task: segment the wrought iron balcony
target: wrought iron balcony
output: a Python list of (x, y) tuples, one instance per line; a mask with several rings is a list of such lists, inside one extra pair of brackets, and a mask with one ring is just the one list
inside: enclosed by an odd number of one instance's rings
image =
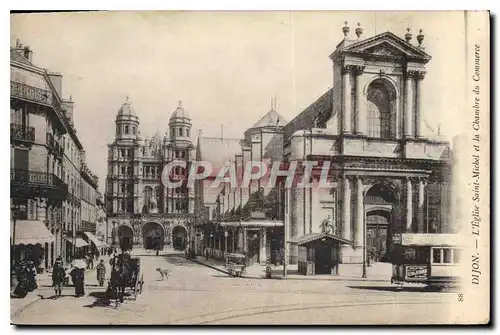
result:
[[(55, 107), (52, 92), (37, 87), (26, 85), (27, 84), (11, 81), (11, 97), (19, 98), (33, 102)], [(60, 106), (56, 103), (58, 108)]]
[(35, 129), (34, 127), (19, 125), (20, 124), (11, 123), (10, 126), (10, 132), (11, 142), (14, 141), (19, 141), (33, 143), (35, 142)]
[(42, 197), (62, 201), (67, 197), (68, 191), (68, 185), (66, 184), (54, 174), (45, 172), (32, 171), (20, 169), (11, 169), (10, 182), (11, 180), (11, 195), (15, 198), (19, 197), (24, 198)]

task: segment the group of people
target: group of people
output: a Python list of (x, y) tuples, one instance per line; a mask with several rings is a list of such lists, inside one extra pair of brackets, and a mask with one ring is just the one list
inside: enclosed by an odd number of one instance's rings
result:
[[(61, 296), (62, 292), (62, 288), (65, 283), (69, 282), (66, 270), (63, 265), (62, 258), (58, 257), (54, 264), (52, 275), (52, 279), (53, 285), (55, 292), (55, 296)], [(77, 267), (73, 267), (69, 274), (73, 283), (76, 297), (81, 297), (85, 295), (85, 291), (84, 287), (85, 283), (85, 268)], [(96, 266), (97, 278), (100, 286), (103, 286), (105, 277), (106, 269), (104, 264), (104, 260), (101, 259), (100, 263)]]

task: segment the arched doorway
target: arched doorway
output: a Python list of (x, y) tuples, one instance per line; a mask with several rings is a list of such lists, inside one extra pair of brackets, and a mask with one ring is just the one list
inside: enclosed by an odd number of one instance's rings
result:
[(393, 189), (385, 184), (376, 184), (369, 189), (366, 193), (365, 199), (366, 221), (366, 245), (369, 258), (373, 261), (379, 262), (388, 261), (388, 250), (391, 237), (391, 214), (397, 205), (397, 198)]
[(165, 236), (164, 229), (160, 224), (153, 222), (149, 222), (144, 225), (142, 229), (143, 235), (143, 243), (146, 250), (150, 249), (157, 250), (162, 250), (164, 246)]
[(172, 238), (173, 246), (174, 250), (185, 250), (187, 241), (187, 233), (188, 235), (186, 228), (183, 226), (177, 225), (179, 226), (175, 226), (172, 230)]
[(118, 232), (119, 244), (121, 250), (124, 251), (132, 250), (133, 242), (133, 231), (131, 227), (124, 225), (123, 225), (118, 228)]

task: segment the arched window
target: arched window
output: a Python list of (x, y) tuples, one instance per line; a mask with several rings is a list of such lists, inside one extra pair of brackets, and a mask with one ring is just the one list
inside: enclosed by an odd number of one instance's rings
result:
[(129, 134), (129, 129), (128, 125), (125, 125), (125, 134)]
[(182, 138), (183, 134), (183, 129), (181, 126), (179, 129), (179, 136), (181, 136)]
[(148, 186), (144, 188), (143, 201), (143, 205), (145, 208), (149, 208), (151, 198), (152, 194), (153, 191), (151, 187)]
[(186, 137), (189, 137), (190, 136), (190, 132), (188, 127), (186, 130)]
[(367, 99), (367, 118), (368, 127), (367, 132), (369, 137), (381, 138), (386, 139), (395, 137), (395, 133), (393, 124), (395, 123), (395, 116), (393, 112), (393, 101), (395, 97), (395, 93), (390, 90), (393, 88), (388, 88), (387, 84), (382, 81), (375, 81), (368, 86)]

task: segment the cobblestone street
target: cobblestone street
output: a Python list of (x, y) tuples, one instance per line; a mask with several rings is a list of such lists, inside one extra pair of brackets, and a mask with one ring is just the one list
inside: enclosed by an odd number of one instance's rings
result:
[[(409, 286), (401, 291), (396, 291), (395, 286), (387, 283), (365, 281), (352, 283), (345, 281), (309, 280), (277, 280), (233, 278), (211, 268), (186, 260), (181, 254), (171, 252), (160, 256), (141, 256), (145, 282), (144, 292), (135, 301), (127, 300), (117, 307), (100, 305), (96, 296), (105, 289), (97, 286), (94, 272), (89, 272), (87, 278), (86, 296), (78, 299), (73, 296), (73, 287), (64, 289), (62, 298), (52, 299), (52, 288), (42, 284), (38, 290), (29, 294), (26, 299), (11, 299), (11, 319), (14, 324), (213, 324), (343, 324), (379, 322), (383, 315), (387, 315), (387, 322), (392, 324), (411, 323), (439, 323), (446, 319), (448, 299), (455, 296), (451, 293), (426, 292), (422, 287)], [(161, 281), (156, 270), (159, 266), (171, 270), (171, 278)], [(32, 299), (25, 307), (15, 310), (18, 300)], [(40, 299), (32, 301), (39, 295)]]

